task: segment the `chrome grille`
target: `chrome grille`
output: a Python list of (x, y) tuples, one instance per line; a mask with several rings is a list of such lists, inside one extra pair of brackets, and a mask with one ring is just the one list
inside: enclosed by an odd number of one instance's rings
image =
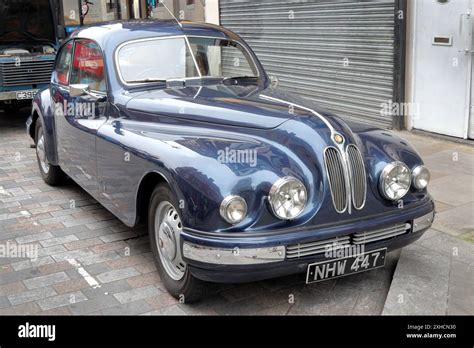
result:
[(366, 175), (364, 163), (362, 155), (359, 150), (356, 146), (351, 144), (347, 148), (347, 158), (351, 179), (351, 188), (352, 200), (354, 208), (359, 210), (362, 209), (365, 203), (367, 186), (366, 185)]
[(361, 245), (370, 243), (399, 236), (410, 232), (411, 228), (411, 223), (404, 223), (367, 232), (355, 233), (351, 235), (343, 236), (311, 242), (303, 243), (292, 245), (286, 247), (286, 259), (295, 259), (308, 256), (312, 256), (324, 253), (324, 252), (332, 250), (334, 246), (342, 247), (340, 246), (348, 247), (352, 245)]
[(411, 228), (410, 222), (405, 224), (401, 224), (368, 232), (357, 233), (353, 234), (353, 244), (365, 244), (385, 239), (387, 239), (404, 234), (409, 232)]
[(341, 246), (350, 244), (350, 236), (342, 236), (344, 237), (339, 237), (312, 242), (293, 245), (287, 247), (286, 251), (286, 255), (287, 259), (291, 259), (320, 254), (331, 250), (334, 245)]
[(348, 203), (347, 190), (346, 181), (344, 171), (343, 159), (340, 152), (336, 148), (332, 147), (327, 147), (324, 154), (328, 178), (333, 202), (335, 208), (337, 212), (341, 213), (345, 211), (347, 207)]
[(50, 82), (54, 61), (36, 60), (38, 61), (21, 61), (18, 67), (15, 62), (6, 62), (0, 63), (0, 81), (3, 86), (7, 87), (28, 85), (37, 84), (45, 84)]

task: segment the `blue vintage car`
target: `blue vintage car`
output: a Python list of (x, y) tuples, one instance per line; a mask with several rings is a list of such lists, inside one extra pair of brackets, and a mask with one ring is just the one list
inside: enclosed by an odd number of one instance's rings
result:
[(151, 246), (161, 278), (171, 294), (191, 303), (203, 296), (210, 282), (247, 282), (300, 273), (307, 283), (343, 276), (384, 266), (386, 253), (415, 241), (431, 226), (434, 216), (434, 203), (427, 191), (429, 172), (418, 154), (406, 141), (387, 131), (345, 121), (311, 102), (280, 90), (275, 79), (270, 78), (249, 46), (235, 33), (214, 25), (167, 21), (129, 21), (112, 23), (81, 29), (62, 45), (57, 57), (50, 85), (35, 96), (31, 116), (27, 123), (28, 132), (35, 141), (40, 173), (47, 184), (56, 185), (67, 175), (128, 226), (147, 222)]

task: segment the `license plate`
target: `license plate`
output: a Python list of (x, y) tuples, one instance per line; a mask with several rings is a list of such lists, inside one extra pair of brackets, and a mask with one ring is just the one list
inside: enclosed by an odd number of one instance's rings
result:
[(307, 270), (306, 282), (307, 284), (358, 273), (385, 266), (386, 253), (387, 249), (386, 248), (338, 259), (309, 264)]
[(30, 91), (25, 91), (17, 92), (16, 95), (16, 99), (18, 100), (22, 100), (33, 99), (34, 97), (38, 91), (39, 90), (28, 90)]

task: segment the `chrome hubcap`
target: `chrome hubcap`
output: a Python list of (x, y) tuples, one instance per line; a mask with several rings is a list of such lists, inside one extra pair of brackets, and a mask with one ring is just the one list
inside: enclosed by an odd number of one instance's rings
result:
[(183, 278), (186, 269), (186, 265), (182, 258), (180, 247), (180, 236), (182, 229), (182, 224), (178, 212), (170, 202), (164, 201), (159, 204), (155, 213), (155, 223), (154, 230), (159, 256), (164, 269), (171, 278), (175, 280), (179, 280)]
[(37, 155), (41, 168), (46, 175), (48, 173), (50, 168), (48, 163), (47, 161), (45, 148), (44, 141), (44, 136), (41, 128), (38, 141), (36, 145), (36, 151)]

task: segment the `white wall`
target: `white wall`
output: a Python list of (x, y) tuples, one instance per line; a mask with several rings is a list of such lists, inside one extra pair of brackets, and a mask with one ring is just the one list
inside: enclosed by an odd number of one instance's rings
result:
[(205, 22), (208, 23), (219, 25), (220, 24), (219, 13), (219, 0), (208, 0), (206, 1), (205, 12)]

